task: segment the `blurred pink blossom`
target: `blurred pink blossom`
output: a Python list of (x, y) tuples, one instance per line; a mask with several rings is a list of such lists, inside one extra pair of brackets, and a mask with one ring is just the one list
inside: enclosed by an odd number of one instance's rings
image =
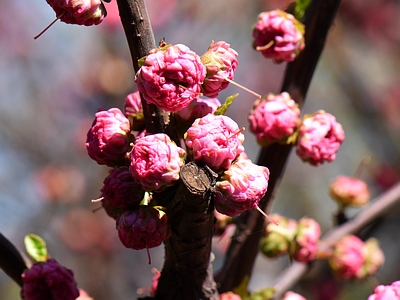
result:
[(299, 53), (305, 47), (304, 40), (304, 25), (294, 18), (294, 16), (281, 10), (275, 10), (271, 11), (265, 12), (259, 14), (257, 23), (253, 26), (253, 32), (254, 42), (253, 46), (257, 51), (261, 51), (264, 57), (273, 59), (273, 61), (277, 63), (293, 61)]
[(313, 219), (305, 217), (299, 220), (298, 225), (294, 239), (292, 243), (291, 250), (291, 255), (293, 259), (297, 261), (306, 263), (310, 262), (315, 259), (316, 254), (318, 249), (318, 242), (321, 235), (321, 230), (319, 224)]
[(270, 93), (265, 98), (256, 100), (254, 104), (251, 112), (248, 117), (250, 124), (250, 129), (256, 136), (259, 144), (265, 146), (277, 142), (286, 143), (289, 137), (293, 135), (299, 123), (300, 110), (295, 102), (291, 98), (289, 94), (285, 92), (277, 95)]
[(370, 199), (370, 192), (366, 183), (363, 181), (357, 178), (345, 176), (339, 176), (329, 183), (329, 192), (330, 196), (342, 206), (360, 206), (364, 205), (368, 203)]
[(374, 290), (373, 294), (368, 297), (368, 300), (395, 300), (400, 299), (400, 281), (396, 281), (389, 285), (378, 285)]
[(305, 115), (301, 124), (298, 129), (298, 136), (296, 149), (296, 153), (302, 160), (310, 163), (311, 165), (318, 166), (326, 161), (331, 162), (336, 158), (336, 154), (341, 144), (345, 140), (345, 135), (341, 124), (337, 122), (334, 116), (321, 110), (311, 115)]

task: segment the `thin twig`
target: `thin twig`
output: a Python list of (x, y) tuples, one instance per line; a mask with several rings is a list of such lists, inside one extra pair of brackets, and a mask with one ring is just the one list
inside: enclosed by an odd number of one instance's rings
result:
[[(327, 233), (321, 241), (324, 243), (330, 244), (335, 242), (346, 235), (351, 234), (356, 234), (372, 222), (388, 213), (392, 207), (400, 202), (400, 182), (371, 202), (373, 203), (366, 207), (352, 220), (338, 227)], [(309, 268), (309, 264), (295, 262), (280, 275), (273, 286), (276, 290), (275, 298), (278, 299), (288, 290), (297, 283)]]

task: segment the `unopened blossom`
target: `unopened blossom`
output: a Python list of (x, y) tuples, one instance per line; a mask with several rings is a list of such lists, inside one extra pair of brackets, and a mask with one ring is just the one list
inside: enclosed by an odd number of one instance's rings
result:
[(294, 238), (296, 233), (298, 224), (296, 220), (284, 217), (278, 214), (274, 214), (270, 216), (272, 220), (276, 222), (278, 225), (271, 222), (267, 224), (266, 228), (265, 233), (261, 240), (260, 247), (261, 252), (266, 256), (270, 258), (275, 258), (283, 255), (289, 253), (290, 245)]
[(221, 115), (216, 116), (212, 114), (209, 114), (201, 118), (197, 119), (187, 131), (184, 136), (186, 145), (192, 152), (195, 161), (206, 164), (215, 171), (226, 170), (230, 167), (232, 163), (244, 150), (243, 144), (244, 136), (238, 126), (237, 123), (227, 116)]
[(225, 79), (234, 80), (234, 74), (237, 68), (238, 64), (237, 58), (238, 54), (235, 50), (231, 48), (229, 44), (223, 41), (215, 42), (217, 43), (212, 42), (208, 49), (201, 57), (201, 61), (206, 67), (206, 76), (201, 90), (203, 94), (208, 97), (217, 97), (220, 91), (224, 90), (230, 83)]
[(358, 178), (345, 176), (339, 176), (329, 183), (329, 192), (330, 196), (342, 206), (360, 206), (364, 205), (368, 203), (370, 199), (370, 192), (366, 183)]
[(125, 209), (114, 207), (116, 206), (111, 205), (107, 198), (105, 198), (102, 196), (99, 198), (102, 199), (101, 202), (103, 208), (108, 216), (116, 220), (125, 210)]
[(400, 281), (396, 281), (389, 285), (378, 285), (374, 290), (373, 294), (368, 297), (368, 300), (395, 300), (400, 299)]
[(103, 187), (101, 191), (104, 197), (108, 200), (109, 204), (117, 208), (126, 209), (133, 206), (138, 205), (142, 201), (145, 192), (140, 184), (136, 183), (133, 178), (129, 171), (129, 167), (119, 167), (121, 168), (116, 168), (110, 171), (110, 173), (105, 179), (103, 183)]
[(294, 18), (294, 16), (281, 10), (272, 10), (274, 11), (264, 12), (259, 14), (257, 23), (253, 26), (253, 33), (254, 41), (253, 46), (257, 51), (261, 51), (264, 57), (273, 59), (273, 61), (277, 63), (293, 61), (300, 52), (305, 47), (304, 38), (304, 25)]
[(321, 235), (321, 230), (319, 224), (313, 219), (305, 217), (299, 220), (298, 225), (294, 239), (292, 242), (291, 249), (290, 253), (292, 258), (297, 261), (306, 263), (310, 262), (315, 259), (316, 254), (318, 249), (318, 242)]
[(130, 122), (118, 108), (112, 108), (106, 111), (102, 109), (95, 114), (95, 119), (87, 134), (86, 146), (89, 156), (99, 164), (104, 164), (111, 167), (120, 166), (129, 164), (129, 159), (127, 154), (130, 148)]
[(166, 134), (160, 133), (158, 134), (148, 135), (136, 140), (131, 153), (131, 158), (130, 171), (134, 179), (139, 183), (140, 183), (145, 191), (154, 191), (159, 192), (172, 185), (179, 179), (180, 168), (184, 165), (184, 161), (185, 151), (179, 147)]
[(298, 125), (300, 113), (300, 110), (297, 105), (287, 92), (282, 93), (277, 95), (270, 93), (265, 98), (256, 100), (248, 119), (250, 123), (250, 130), (256, 135), (258, 143), (263, 146), (266, 146), (275, 142), (286, 143), (289, 137), (293, 135)]
[(298, 129), (298, 136), (296, 148), (296, 154), (304, 161), (308, 162), (312, 165), (317, 166), (325, 162), (331, 162), (336, 158), (336, 154), (342, 142), (344, 141), (345, 135), (341, 124), (337, 122), (334, 116), (321, 110), (311, 115), (306, 115)]
[(248, 159), (240, 158), (231, 165), (229, 169), (224, 172), (216, 184), (213, 195), (215, 208), (221, 213), (230, 216), (235, 216), (247, 210), (257, 208), (259, 202), (266, 192), (268, 187), (268, 182), (270, 173), (268, 168), (254, 164)]
[(101, 23), (107, 14), (106, 10), (102, 1), (100, 0), (46, 0), (48, 4), (52, 7), (55, 12), (57, 17), (63, 22), (70, 24), (84, 25), (86, 26), (97, 25)]
[(75, 282), (72, 271), (62, 266), (54, 259), (50, 258), (45, 262), (39, 262), (34, 264), (31, 268), (26, 270), (21, 276), (23, 281), (23, 285), (21, 291), (21, 298), (27, 300), (52, 300), (56, 299), (75, 300), (79, 295), (79, 291)]
[(156, 247), (160, 245), (165, 240), (170, 236), (170, 231), (168, 227), (168, 219), (166, 214), (162, 211), (150, 206), (139, 206), (137, 209), (127, 210), (117, 218), (116, 223), (119, 239), (125, 247), (137, 250)]
[(206, 67), (200, 62), (200, 57), (186, 46), (181, 44), (178, 44), (174, 46), (170, 45), (165, 48), (152, 50), (146, 58), (143, 64), (135, 76), (135, 81), (138, 85), (138, 89), (148, 103), (152, 103), (164, 110), (170, 112), (176, 112), (189, 105), (191, 101), (200, 96), (200, 90), (206, 74)]
[(220, 101), (216, 98), (197, 98), (192, 101), (189, 105), (184, 108), (176, 113), (176, 116), (181, 120), (186, 123), (190, 123), (191, 124), (198, 118), (204, 117), (208, 114), (213, 114), (221, 105)]
[(364, 262), (363, 267), (358, 275), (358, 279), (363, 279), (369, 276), (375, 275), (375, 274), (383, 264), (385, 260), (385, 258), (383, 252), (379, 246), (379, 244), (377, 240), (373, 238), (369, 238), (364, 244), (366, 255), (365, 261)]
[(289, 292), (286, 292), (283, 296), (282, 300), (305, 300), (307, 299), (298, 294), (291, 291), (287, 291)]
[(344, 237), (336, 244), (334, 249), (333, 254), (329, 260), (329, 263), (335, 276), (340, 279), (356, 279), (362, 270), (366, 257), (367, 253), (366, 253), (363, 241), (357, 237), (353, 235), (349, 235)]
[(144, 129), (145, 127), (144, 117), (142, 104), (140, 96), (140, 94), (137, 90), (136, 92), (130, 94), (126, 97), (124, 105), (124, 111), (125, 115), (129, 120), (131, 124), (131, 129), (135, 131), (140, 131)]
[(228, 292), (220, 294), (220, 298), (218, 299), (223, 300), (242, 300), (242, 298), (238, 295), (232, 292)]

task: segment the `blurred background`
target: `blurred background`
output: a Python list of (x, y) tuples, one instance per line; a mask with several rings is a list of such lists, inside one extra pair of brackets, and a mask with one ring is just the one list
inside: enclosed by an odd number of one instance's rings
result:
[[(106, 5), (108, 16), (100, 25), (92, 27), (76, 26), (58, 22), (37, 40), (32, 39), (55, 18), (55, 14), (46, 1), (0, 0), (0, 231), (22, 250), (24, 236), (29, 233), (38, 234), (46, 240), (50, 255), (73, 271), (79, 286), (97, 300), (114, 299), (136, 299), (138, 288), (151, 287), (152, 268), (162, 269), (163, 247), (151, 249), (152, 265), (148, 265), (146, 252), (125, 249), (119, 242), (114, 223), (97, 204), (92, 204), (90, 200), (99, 197), (102, 183), (108, 172), (107, 167), (98, 165), (88, 157), (85, 147), (86, 134), (98, 109), (122, 108), (126, 95), (136, 90), (133, 69), (126, 40), (120, 23), (115, 0)], [(333, 226), (332, 217), (337, 207), (327, 194), (328, 182), (338, 175), (352, 176), (364, 157), (369, 156), (373, 160), (361, 177), (368, 183), (373, 196), (379, 195), (400, 180), (400, 0), (343, 0), (307, 96), (304, 113), (312, 113), (320, 109), (332, 113), (344, 127), (346, 138), (334, 162), (317, 168), (302, 163), (293, 151), (272, 211), (297, 219), (305, 216), (316, 218), (325, 233)], [(261, 94), (278, 93), (286, 64), (276, 65), (252, 49), (251, 29), (261, 11), (278, 8), (285, 9), (290, 0), (202, 0), (146, 0), (157, 42), (163, 38), (170, 44), (184, 43), (200, 55), (205, 52), (212, 40), (228, 42), (239, 54), (239, 66), (234, 80)], [(327, 269), (322, 266), (322, 273), (311, 272), (295, 289), (309, 299), (365, 299), (378, 283), (388, 284), (400, 278), (400, 253), (397, 242), (400, 238), (400, 207), (395, 209), (384, 219), (378, 221), (363, 236), (377, 236), (386, 257), (386, 263), (375, 278), (361, 283), (335, 281)], [(271, 260), (259, 256), (250, 285), (251, 290), (264, 288), (272, 284), (279, 273), (291, 262), (286, 258)], [(231, 86), (218, 97), (222, 101), (231, 94), (240, 93), (228, 113), (241, 126), (248, 127), (247, 116), (255, 99), (250, 94)], [(0, 271), (0, 299), (19, 299), (19, 287)], [(215, 240), (215, 271), (220, 267), (229, 238)], [(252, 134), (246, 129), (245, 149), (251, 159), (256, 160), (259, 149)]]

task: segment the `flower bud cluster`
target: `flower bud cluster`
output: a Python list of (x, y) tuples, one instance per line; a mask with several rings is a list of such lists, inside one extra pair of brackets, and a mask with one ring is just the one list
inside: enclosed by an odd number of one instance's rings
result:
[(373, 294), (368, 297), (368, 300), (383, 300), (400, 299), (400, 281), (396, 281), (389, 285), (378, 285), (374, 290)]
[[(200, 57), (186, 46), (182, 44), (172, 45), (163, 45), (158, 48), (151, 50), (147, 56), (140, 60), (141, 66), (135, 77), (135, 81), (146, 102), (154, 104), (158, 107), (168, 112), (174, 112), (178, 114), (180, 118), (186, 121), (193, 118), (193, 116), (201, 117), (211, 112), (206, 108), (208, 104), (202, 104), (199, 110), (196, 105), (190, 105), (194, 102), (202, 95), (212, 98), (218, 96), (219, 92), (225, 89), (234, 78), (234, 73), (238, 67), (237, 52), (231, 48), (229, 44), (223, 41), (212, 43), (206, 52)], [(215, 101), (211, 101), (211, 107), (215, 106)], [(204, 101), (197, 101), (197, 103), (204, 103)]]
[(175, 144), (166, 134), (160, 134), (146, 135), (144, 131), (136, 132), (143, 128), (142, 118), (138, 117), (143, 115), (139, 92), (128, 95), (124, 106), (125, 114), (116, 108), (97, 112), (92, 127), (88, 130), (86, 145), (89, 156), (99, 164), (113, 167), (103, 183), (102, 195), (100, 199), (104, 208), (109, 216), (116, 219), (118, 235), (122, 243), (127, 247), (134, 249), (143, 249), (158, 246), (170, 235), (167, 222), (167, 216), (160, 207), (155, 208), (151, 203), (151, 193), (160, 192), (176, 183), (179, 178), (180, 169), (183, 165), (186, 152)]
[(358, 178), (345, 176), (339, 176), (329, 183), (329, 193), (332, 198), (342, 207), (351, 206), (357, 207), (362, 206), (368, 203), (370, 199), (370, 192), (366, 183)]
[(308, 218), (303, 218), (296, 222), (295, 220), (284, 217), (274, 213), (271, 217), (279, 226), (272, 223), (267, 225), (264, 236), (261, 241), (260, 249), (263, 254), (270, 258), (278, 257), (287, 254), (293, 259), (300, 262), (309, 262), (315, 259), (318, 248), (318, 243), (321, 233), (320, 227), (318, 223), (312, 219)]
[(250, 130), (256, 135), (258, 143), (263, 146), (267, 146), (273, 143), (289, 144), (292, 143), (296, 145), (296, 154), (304, 161), (312, 165), (317, 166), (325, 162), (332, 162), (335, 158), (338, 150), (345, 137), (341, 124), (337, 122), (334, 116), (321, 110), (311, 115), (305, 115), (303, 119), (299, 119), (300, 111), (297, 104), (291, 98), (288, 93), (284, 92), (277, 95), (269, 94), (264, 98), (256, 100), (248, 117), (250, 125)]
[(244, 137), (236, 122), (226, 116), (209, 114), (201, 118), (196, 119), (192, 125), (187, 131), (184, 136), (185, 142), (188, 149), (195, 162), (206, 165), (218, 174), (217, 182), (215, 186), (213, 195), (214, 203), (217, 211), (228, 216), (234, 216), (243, 212), (257, 207), (259, 202), (266, 192), (268, 187), (269, 173), (268, 168), (256, 165), (249, 160), (244, 152), (243, 142)]
[(384, 261), (384, 255), (378, 244), (377, 240), (372, 238), (365, 242), (353, 235), (349, 235), (344, 237), (336, 243), (332, 255), (329, 259), (329, 263), (335, 276), (340, 279), (364, 279), (376, 273)]

